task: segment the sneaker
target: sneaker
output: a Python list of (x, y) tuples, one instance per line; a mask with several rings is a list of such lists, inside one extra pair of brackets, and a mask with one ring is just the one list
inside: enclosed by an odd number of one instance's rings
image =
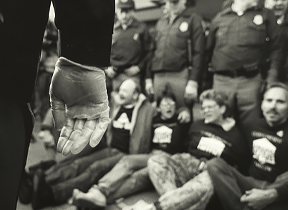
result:
[(37, 210), (47, 206), (50, 206), (55, 205), (55, 201), (52, 189), (51, 188), (46, 182), (45, 179), (45, 175), (43, 171), (38, 169), (34, 175), (33, 182), (33, 187), (32, 204), (32, 208), (35, 210)]
[(97, 210), (104, 209), (107, 205), (106, 197), (99, 189), (97, 185), (95, 185), (86, 193), (79, 191), (78, 190), (73, 192), (73, 204), (79, 207), (85, 208), (89, 208)]

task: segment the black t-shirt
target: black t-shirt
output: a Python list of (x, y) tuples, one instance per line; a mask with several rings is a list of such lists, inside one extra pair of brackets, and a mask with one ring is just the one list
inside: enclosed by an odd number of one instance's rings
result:
[(205, 124), (203, 120), (199, 120), (192, 125), (188, 135), (187, 141), (190, 141), (189, 145), (188, 152), (198, 158), (205, 158), (210, 159), (214, 157), (220, 157), (222, 158), (231, 165), (235, 166), (239, 166), (242, 171), (246, 169), (249, 164), (248, 146), (247, 142), (241, 134), (238, 128), (235, 126), (228, 131), (223, 130), (221, 126), (214, 124)]
[(130, 131), (131, 127), (131, 123), (132, 113), (134, 109), (134, 107), (130, 108), (127, 108), (121, 107), (119, 111), (113, 121), (112, 128), (112, 139), (111, 146), (125, 153), (129, 153)]
[(247, 137), (249, 141), (250, 150), (252, 154), (251, 155), (253, 159), (249, 169), (249, 174), (257, 179), (264, 180), (271, 182), (274, 182), (275, 178), (284, 172), (288, 171), (287, 157), (288, 149), (288, 121), (280, 125), (273, 127), (269, 126), (264, 118), (259, 116), (259, 114), (257, 118), (256, 113), (252, 113), (249, 122), (245, 128), (246, 128)]
[(173, 154), (174, 154), (178, 152), (183, 152), (183, 143), (186, 136), (188, 132), (190, 124), (189, 123), (181, 124), (179, 123), (177, 119), (178, 115), (174, 115), (171, 119), (164, 120), (160, 118), (160, 112), (158, 115), (153, 118), (153, 127), (154, 135), (152, 141), (152, 148), (155, 149), (162, 150), (168, 153)]

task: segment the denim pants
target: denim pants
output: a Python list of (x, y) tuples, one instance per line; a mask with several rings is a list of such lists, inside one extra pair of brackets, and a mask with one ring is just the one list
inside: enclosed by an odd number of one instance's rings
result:
[(6, 100), (2, 98), (0, 101), (0, 110), (1, 114), (0, 121), (0, 139), (1, 143), (0, 150), (0, 186), (1, 190), (0, 195), (0, 208), (7, 210), (15, 210), (18, 197), (18, 187), (20, 180), (21, 175), (24, 170), (26, 162), (29, 144), (30, 142), (33, 126), (33, 119), (31, 110), (27, 104), (19, 104), (14, 101), (10, 100)]
[[(46, 180), (52, 188), (55, 199), (58, 203), (63, 203), (67, 201), (72, 195), (73, 189), (78, 189), (85, 192), (92, 186), (97, 183), (99, 179), (112, 169), (114, 166), (125, 154), (116, 149), (106, 148), (88, 156), (77, 159), (60, 170), (60, 169), (53, 174), (57, 176), (52, 176), (52, 172), (49, 172), (49, 176), (46, 176)], [(58, 172), (58, 175), (55, 173)]]
[[(230, 210), (239, 210), (250, 209), (245, 203), (240, 202), (241, 197), (246, 191), (254, 188), (259, 189), (271, 189), (284, 183), (287, 182), (288, 172), (283, 174), (277, 179), (272, 184), (266, 181), (258, 180), (250, 176), (244, 176), (233, 167), (229, 165), (223, 160), (219, 158), (211, 159), (207, 164), (207, 169), (212, 180), (215, 190), (221, 202), (225, 209)], [(270, 205), (262, 210), (288, 210), (288, 203), (286, 200), (286, 203), (282, 202), (277, 202)]]
[(213, 194), (213, 186), (207, 171), (201, 171), (198, 169), (201, 161), (187, 153), (183, 153), (179, 154), (176, 154), (172, 156), (165, 154), (152, 156), (148, 161), (148, 165), (149, 175), (151, 180), (160, 196), (158, 200), (161, 209), (166, 210), (204, 210), (208, 204)]

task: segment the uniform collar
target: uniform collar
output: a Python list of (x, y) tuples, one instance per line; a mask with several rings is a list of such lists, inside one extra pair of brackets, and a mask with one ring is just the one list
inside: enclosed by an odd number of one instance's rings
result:
[[(237, 14), (237, 13), (233, 11), (232, 6), (233, 3), (229, 3), (231, 4), (225, 8), (222, 12), (219, 13), (222, 15), (224, 15), (233, 13)], [(259, 5), (255, 6), (253, 6), (251, 7), (246, 9), (243, 14), (244, 14), (249, 11), (258, 11), (262, 9), (263, 8)]]
[[(131, 21), (129, 22), (126, 29), (136, 27), (137, 23), (137, 20), (136, 19), (132, 17)], [(115, 31), (117, 29), (123, 29), (121, 23), (118, 21), (117, 21), (114, 26)]]
[[(175, 21), (179, 16), (187, 17), (190, 17), (193, 12), (194, 14), (195, 9), (192, 7), (186, 7), (185, 9), (177, 14), (176, 15)], [(168, 12), (167, 14), (165, 14), (163, 15), (163, 19), (165, 19), (169, 20), (170, 16)]]

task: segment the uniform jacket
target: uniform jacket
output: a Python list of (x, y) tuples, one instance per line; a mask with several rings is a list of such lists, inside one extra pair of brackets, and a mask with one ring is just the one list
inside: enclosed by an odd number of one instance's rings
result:
[[(156, 31), (154, 43), (154, 54), (152, 60), (151, 67), (147, 73), (147, 77), (151, 79), (151, 72), (166, 71), (180, 71), (187, 67), (192, 66), (192, 70), (190, 73), (190, 77), (189, 79), (193, 80), (198, 81), (200, 73), (202, 67), (204, 47), (204, 33), (202, 25), (202, 20), (200, 16), (195, 13), (191, 7), (189, 7), (184, 10), (182, 14), (178, 15), (173, 22), (169, 24), (169, 16), (165, 15), (158, 21), (156, 27)], [(190, 54), (190, 59), (188, 51)]]
[(111, 55), (110, 62), (111, 60), (111, 65), (120, 71), (130, 67), (131, 66), (135, 65), (139, 67), (141, 71), (145, 71), (147, 60), (149, 59), (147, 56), (151, 46), (151, 41), (149, 33), (146, 25), (133, 18), (131, 23), (125, 31), (119, 22), (115, 23), (114, 29), (114, 33), (112, 39), (112, 44)]
[[(130, 136), (130, 143), (129, 154), (147, 153), (151, 151), (151, 147), (152, 129), (152, 121), (155, 114), (155, 110), (150, 103), (143, 94), (140, 94), (137, 104), (136, 104), (132, 114)], [(111, 117), (112, 122), (118, 112), (120, 108), (120, 106), (112, 102), (111, 105)], [(110, 145), (112, 140), (112, 123), (108, 126), (107, 135), (107, 144)]]
[[(0, 23), (0, 67), (1, 71), (0, 84), (0, 94), (1, 98), (9, 98), (24, 103), (30, 102), (34, 88), (43, 37), (47, 22), (51, 0), (0, 0), (0, 12), (3, 17), (3, 23)], [(84, 0), (80, 1), (72, 0), (55, 0), (54, 4), (56, 12), (56, 24), (61, 34), (61, 44), (62, 50), (60, 55), (64, 56), (73, 61), (88, 65), (92, 65), (100, 67), (109, 65), (113, 24), (115, 12), (114, 9), (114, 0)]]
[(248, 71), (251, 70), (260, 69), (269, 54), (271, 62), (270, 71), (268, 75), (270, 77), (276, 77), (281, 65), (281, 55), (282, 57), (281, 47), (282, 43), (275, 17), (272, 11), (259, 7), (248, 8), (242, 16), (238, 16), (232, 9), (231, 7), (227, 7), (215, 17), (212, 21), (208, 38), (207, 43), (208, 61), (212, 56), (212, 67), (215, 72), (219, 71), (243, 69)]

